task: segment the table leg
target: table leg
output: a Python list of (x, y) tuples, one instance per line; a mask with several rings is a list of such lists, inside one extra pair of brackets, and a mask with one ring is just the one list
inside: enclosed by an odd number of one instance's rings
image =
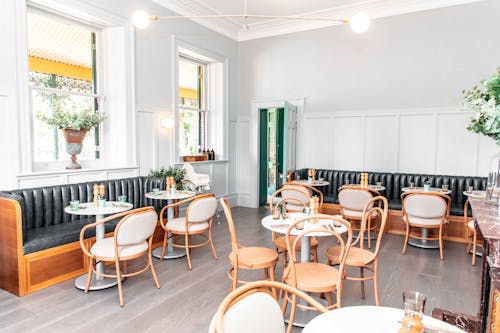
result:
[[(294, 318), (293, 326), (300, 327), (305, 327), (308, 322), (320, 314), (319, 312), (312, 310), (308, 310), (301, 308), (297, 306)], [(311, 238), (310, 236), (304, 236), (301, 240), (301, 262), (310, 262), (311, 260), (310, 250)], [(290, 306), (289, 306), (286, 313), (285, 318), (285, 322), (289, 322), (288, 318), (290, 314)], [(297, 303), (299, 304), (306, 305), (305, 301), (298, 299)], [(324, 300), (316, 298), (320, 302), (326, 304)]]
[[(167, 245), (167, 247), (163, 259), (173, 259), (180, 258), (186, 256), (186, 251), (182, 248), (178, 248)], [(163, 257), (161, 255), (162, 251), (162, 247), (155, 248), (152, 252), (153, 257), (160, 259)], [(174, 218), (174, 208), (168, 208), (167, 211), (167, 216), (168, 220), (170, 220)], [(170, 205), (174, 203), (174, 199), (170, 199), (166, 201), (169, 206)]]
[[(93, 274), (89, 289), (90, 291), (106, 289), (117, 285), (117, 278), (106, 278), (97, 274)], [(75, 281), (75, 287), (82, 290), (85, 290), (88, 275), (85, 274), (78, 277)], [(96, 241), (103, 240), (105, 236), (105, 228), (104, 224), (96, 225)], [(101, 274), (105, 272), (105, 266), (104, 262), (100, 261), (96, 263), (96, 272), (101, 273)], [(96, 221), (104, 219), (104, 215), (96, 215)], [(122, 280), (124, 279), (122, 276)]]
[[(412, 245), (412, 246), (421, 248), (430, 249), (434, 249), (439, 248), (439, 241), (435, 240), (431, 240), (421, 239), (410, 238), (408, 242), (408, 244)], [(429, 229), (426, 228), (422, 228), (422, 237), (428, 237), (429, 233)]]

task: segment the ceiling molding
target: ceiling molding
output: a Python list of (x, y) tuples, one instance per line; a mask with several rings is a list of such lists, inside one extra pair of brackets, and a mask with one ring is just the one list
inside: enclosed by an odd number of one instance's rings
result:
[[(340, 19), (352, 17), (357, 12), (367, 12), (373, 19), (410, 13), (482, 1), (484, 0), (365, 0), (345, 5), (328, 8), (317, 11), (298, 14), (297, 16), (311, 16)], [(313, 21), (298, 21), (286, 19), (276, 19), (262, 20), (246, 24), (248, 29), (243, 29), (242, 23), (236, 19), (228, 18), (218, 19), (192, 19), (197, 23), (232, 39), (238, 41), (244, 41), (327, 27), (342, 24), (337, 22)], [(186, 16), (207, 15), (237, 14), (239, 13), (223, 13), (209, 6), (202, 0), (152, 0), (156, 3), (180, 15)]]

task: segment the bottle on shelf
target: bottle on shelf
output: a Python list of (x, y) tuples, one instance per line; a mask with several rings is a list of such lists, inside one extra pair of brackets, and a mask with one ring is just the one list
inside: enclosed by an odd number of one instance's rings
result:
[(210, 158), (211, 160), (215, 160), (215, 152), (213, 148), (212, 148), (210, 152)]

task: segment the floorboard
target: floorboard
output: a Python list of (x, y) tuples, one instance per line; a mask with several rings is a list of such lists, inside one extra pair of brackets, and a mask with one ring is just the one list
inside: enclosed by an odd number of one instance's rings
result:
[[(220, 302), (228, 292), (229, 281), (226, 275), (229, 267), (228, 258), (231, 248), (228, 229), (224, 217), (219, 224), (214, 223), (214, 241), (219, 259), (214, 259), (208, 246), (192, 250), (193, 271), (188, 270), (185, 258), (164, 261), (154, 260), (161, 287), (157, 289), (149, 273), (126, 279), (123, 284), (125, 307), (120, 309), (116, 287), (86, 294), (73, 287), (73, 281), (67, 281), (21, 298), (0, 290), (0, 332), (87, 332), (91, 331), (106, 332), (172, 332), (181, 333), (206, 332), (213, 314)], [(481, 262), (478, 256), (478, 266), (471, 266), (471, 256), (466, 253), (465, 245), (446, 242), (445, 247), (445, 261), (439, 261), (439, 250), (425, 250), (409, 246), (406, 255), (401, 254), (403, 238), (395, 235), (384, 235), (380, 259), (380, 293), (382, 306), (402, 307), (402, 290), (419, 290), (428, 296), (425, 313), (430, 314), (433, 308), (438, 307), (474, 315), (479, 311)], [(270, 232), (260, 225), (260, 220), (266, 213), (265, 209), (238, 208), (232, 209), (239, 240), (242, 245), (272, 247)], [(347, 281), (344, 286), (343, 306), (374, 304), (374, 300), (371, 282), (366, 283), (367, 298), (361, 300), (359, 282)], [(263, 279), (263, 271), (244, 273), (243, 279)], [(323, 251), (329, 245), (327, 240), (320, 239), (320, 261), (325, 261)], [(130, 269), (140, 267), (142, 261), (129, 265)], [(282, 267), (279, 263), (276, 276), (281, 277)]]

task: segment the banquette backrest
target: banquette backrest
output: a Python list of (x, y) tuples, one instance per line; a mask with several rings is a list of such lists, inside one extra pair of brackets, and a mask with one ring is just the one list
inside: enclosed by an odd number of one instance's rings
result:
[[(463, 215), (463, 208), (466, 198), (462, 193), (467, 190), (467, 186), (473, 186), (475, 190), (485, 190), (487, 179), (483, 177), (453, 176), (445, 175), (412, 174), (400, 173), (368, 172), (369, 179), (368, 180), (370, 184), (375, 184), (380, 181), (386, 189), (380, 193), (387, 198), (391, 209), (401, 209), (401, 188), (409, 186), (411, 182), (418, 187), (422, 187), (425, 181), (429, 181), (432, 187), (436, 187), (440, 188), (444, 184), (448, 184), (451, 191), (450, 195), (452, 200), (451, 215)], [(338, 203), (338, 189), (345, 184), (346, 179), (351, 183), (360, 183), (360, 175), (361, 171), (352, 171), (316, 169), (316, 178), (324, 178), (330, 183), (328, 186), (318, 187), (324, 193), (324, 201), (327, 203)], [(302, 180), (307, 178), (307, 169), (300, 169), (295, 171), (295, 176), (300, 176)]]
[(23, 242), (26, 241), (28, 233), (30, 230), (52, 226), (89, 218), (88, 216), (78, 215), (71, 215), (64, 212), (64, 208), (69, 205), (70, 200), (78, 200), (81, 202), (89, 202), (93, 200), (93, 184), (104, 184), (106, 200), (115, 201), (119, 195), (127, 195), (127, 201), (133, 204), (135, 208), (152, 205), (159, 211), (164, 204), (158, 200), (146, 199), (144, 195), (154, 187), (164, 188), (165, 179), (146, 177), (129, 178), (101, 181), (36, 188), (21, 189), (9, 191), (0, 192), (0, 196), (19, 201), (21, 207), (22, 219)]

